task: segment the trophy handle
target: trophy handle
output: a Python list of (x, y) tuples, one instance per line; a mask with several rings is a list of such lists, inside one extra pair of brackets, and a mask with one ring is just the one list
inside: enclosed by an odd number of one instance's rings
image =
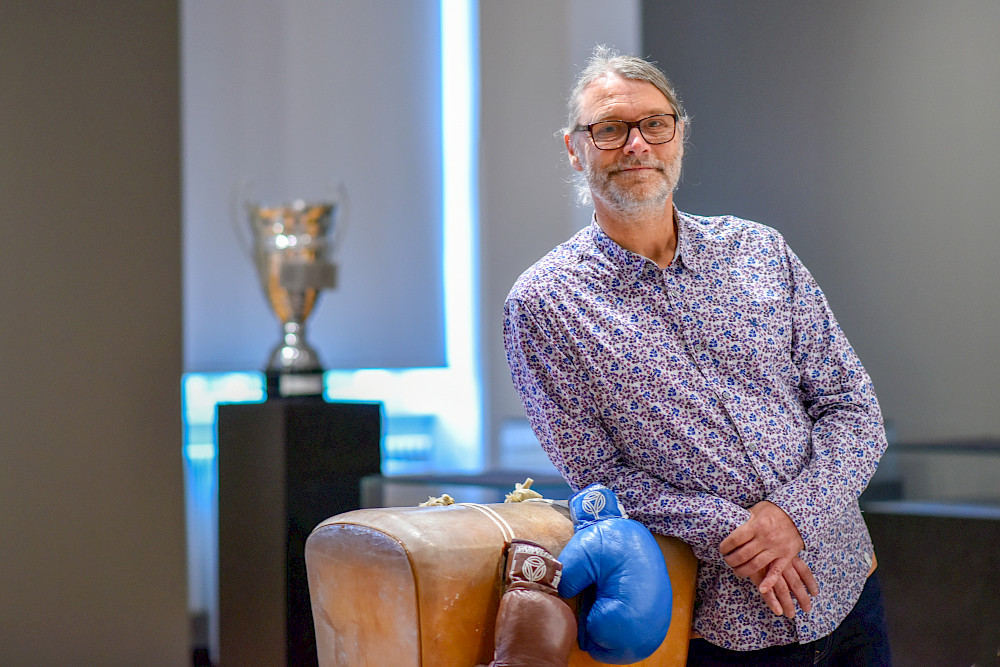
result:
[(251, 263), (255, 264), (253, 253), (253, 239), (248, 236), (245, 219), (248, 204), (255, 199), (255, 186), (252, 180), (244, 177), (234, 188), (230, 202), (230, 222), (238, 244), (244, 255)]
[(350, 201), (343, 181), (337, 180), (331, 184), (332, 203), (336, 205), (333, 229), (328, 240), (330, 251), (330, 256), (335, 258), (338, 253), (340, 243), (350, 220), (349, 209)]

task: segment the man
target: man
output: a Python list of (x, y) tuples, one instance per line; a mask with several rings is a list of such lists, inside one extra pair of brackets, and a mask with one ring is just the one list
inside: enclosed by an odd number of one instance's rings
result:
[(665, 75), (649, 62), (599, 47), (574, 87), (564, 139), (571, 166), (580, 173), (580, 188), (593, 201), (594, 222), (548, 254), (519, 278), (506, 301), (505, 342), (512, 376), (536, 435), (552, 461), (575, 491), (598, 482), (614, 490), (629, 515), (657, 533), (676, 536), (690, 544), (700, 563), (689, 664), (888, 664), (888, 649), (872, 544), (857, 503), (886, 446), (881, 414), (872, 384), (812, 277), (775, 229), (733, 217), (704, 217), (681, 213), (674, 205), (689, 120)]

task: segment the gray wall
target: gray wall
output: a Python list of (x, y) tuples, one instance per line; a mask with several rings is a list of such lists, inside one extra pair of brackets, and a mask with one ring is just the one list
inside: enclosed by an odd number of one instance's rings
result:
[[(736, 3), (720, 0), (641, 2), (641, 39), (630, 44), (624, 28), (595, 29), (580, 20), (593, 14), (584, 2), (518, 3), (482, 3), (482, 237), (484, 372), (493, 462), (501, 460), (498, 435), (504, 422), (522, 415), (503, 358), (500, 309), (509, 284), (528, 265), (586, 221), (572, 203), (560, 143), (550, 135), (562, 122), (563, 94), (589, 47), (601, 40), (656, 59), (676, 83), (693, 119), (683, 178), (676, 200), (682, 209), (704, 214), (735, 213), (781, 229), (823, 286), (842, 325), (873, 377), (886, 416), (898, 441), (935, 442), (1000, 436), (1000, 412), (993, 406), (1000, 361), (990, 342), (1000, 322), (1000, 265), (993, 256), (1000, 243), (994, 200), (1000, 155), (1000, 132), (994, 118), (1000, 105), (1000, 4), (974, 1), (893, 0), (877, 3), (847, 0), (806, 3), (789, 0)], [(535, 119), (515, 137), (508, 128), (515, 115)]]
[(994, 407), (1000, 359), (992, 344), (1000, 318), (1000, 264), (994, 259), (1000, 240), (995, 198), (1000, 167), (1000, 128), (995, 120), (1000, 103), (1000, 3), (968, 1), (900, 0), (875, 3), (852, 0), (803, 3), (792, 0), (740, 3), (717, 0), (690, 0), (666, 3), (644, 2), (643, 47), (671, 76), (694, 119), (678, 201), (680, 208), (704, 214), (733, 213), (780, 228), (823, 286), (841, 323), (875, 381), (883, 409), (901, 441), (938, 441), (1000, 435), (1000, 411)]
[(577, 207), (569, 180), (572, 171), (566, 162), (563, 141), (553, 134), (565, 123), (565, 94), (596, 42), (610, 43), (625, 51), (639, 49), (639, 0), (615, 2), (611, 13), (605, 0), (509, 0), (480, 3), (481, 92), (480, 199), (480, 301), (488, 465), (524, 468), (551, 468), (534, 439), (528, 447), (511, 452), (500, 451), (500, 433), (506, 421), (523, 419), (523, 409), (513, 389), (502, 342), (503, 302), (514, 280), (536, 260), (588, 222), (592, 211)]
[(109, 0), (99, 4), (27, 0), (4, 3), (0, 15), (0, 146), (0, 206), (2, 225), (0, 300), (6, 317), (0, 331), (0, 592), (0, 663), (13, 665), (190, 664), (185, 594), (182, 465), (180, 446), (181, 309), (177, 6), (175, 0)]

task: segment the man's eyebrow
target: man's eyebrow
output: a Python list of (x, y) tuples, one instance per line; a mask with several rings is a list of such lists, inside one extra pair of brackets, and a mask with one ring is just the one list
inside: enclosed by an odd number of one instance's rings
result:
[[(591, 120), (589, 124), (608, 121), (619, 121), (624, 119), (617, 115), (608, 113), (609, 114), (598, 114)], [(663, 114), (671, 114), (676, 113), (671, 109), (664, 110), (649, 110), (638, 116), (637, 120)]]

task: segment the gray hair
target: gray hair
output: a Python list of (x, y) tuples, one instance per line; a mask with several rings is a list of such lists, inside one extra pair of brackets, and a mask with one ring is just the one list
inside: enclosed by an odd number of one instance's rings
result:
[(570, 134), (576, 126), (582, 112), (583, 95), (586, 88), (592, 83), (602, 78), (617, 76), (625, 79), (648, 82), (653, 85), (665, 96), (677, 115), (679, 121), (688, 124), (689, 119), (672, 85), (665, 75), (654, 63), (635, 56), (623, 55), (616, 50), (606, 45), (599, 45), (593, 51), (589, 61), (577, 78), (568, 100), (568, 117), (567, 126), (562, 130), (562, 134)]
[[(678, 117), (678, 121), (684, 123), (683, 142), (688, 142), (690, 120), (673, 86), (662, 71), (652, 62), (634, 56), (622, 55), (616, 50), (606, 45), (598, 45), (594, 50), (587, 65), (578, 76), (568, 99), (568, 116), (567, 125), (556, 135), (567, 135), (571, 136), (579, 121), (582, 111), (584, 91), (592, 83), (600, 79), (615, 76), (631, 80), (644, 81), (653, 85), (664, 95)], [(585, 172), (574, 172), (571, 178), (579, 203), (583, 205), (591, 205), (593, 200)]]

